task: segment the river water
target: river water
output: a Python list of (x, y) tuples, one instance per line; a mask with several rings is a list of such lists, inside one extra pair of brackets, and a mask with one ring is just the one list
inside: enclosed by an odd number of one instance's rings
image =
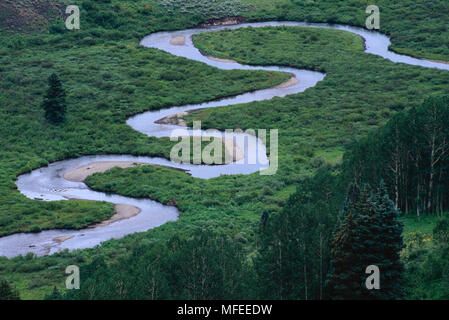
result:
[[(269, 165), (264, 143), (252, 135), (243, 133), (234, 135), (236, 144), (244, 153), (244, 159), (230, 164), (212, 166), (174, 163), (164, 158), (154, 157), (139, 157), (127, 155), (108, 155), (88, 156), (56, 162), (18, 177), (17, 184), (19, 191), (28, 198), (46, 201), (58, 201), (70, 198), (110, 202), (116, 204), (127, 204), (141, 208), (139, 215), (104, 226), (79, 230), (67, 230), (63, 229), (42, 231), (38, 233), (18, 233), (0, 238), (0, 256), (12, 257), (32, 252), (39, 256), (54, 253), (64, 249), (70, 250), (94, 247), (109, 239), (120, 238), (132, 233), (145, 231), (171, 221), (177, 220), (179, 213), (176, 207), (164, 205), (150, 199), (137, 199), (90, 190), (84, 183), (68, 181), (63, 177), (65, 173), (94, 162), (109, 161), (127, 161), (159, 165), (182, 169), (197, 178), (208, 179), (225, 174), (250, 174), (264, 169)], [(202, 108), (219, 107), (264, 100), (300, 93), (314, 86), (326, 76), (321, 72), (274, 66), (250, 66), (232, 62), (217, 61), (202, 55), (192, 42), (191, 36), (198, 33), (252, 27), (281, 26), (323, 28), (341, 30), (357, 34), (365, 39), (366, 52), (380, 56), (393, 62), (445, 70), (449, 70), (449, 65), (400, 55), (388, 50), (390, 41), (388, 37), (380, 33), (350, 26), (297, 22), (262, 22), (175, 31), (154, 33), (141, 40), (141, 46), (159, 49), (175, 55), (198, 61), (220, 69), (230, 70), (235, 69), (277, 71), (293, 74), (300, 82), (285, 88), (272, 88), (246, 93), (233, 97), (205, 103), (179, 106), (156, 111), (150, 111), (128, 118), (127, 124), (141, 133), (155, 137), (170, 137), (174, 131), (183, 127), (155, 123), (160, 119), (176, 113)], [(224, 134), (200, 131), (185, 130), (176, 136), (188, 134), (207, 136), (220, 136)], [(170, 43), (173, 37), (185, 37), (185, 45), (175, 45)], [(61, 242), (54, 238), (69, 236), (72, 238)], [(256, 163), (248, 161), (256, 157)]]

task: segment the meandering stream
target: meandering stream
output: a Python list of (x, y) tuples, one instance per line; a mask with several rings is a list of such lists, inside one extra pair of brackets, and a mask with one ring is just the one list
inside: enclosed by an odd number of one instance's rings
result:
[[(78, 230), (49, 230), (36, 233), (18, 233), (0, 238), (0, 256), (12, 257), (32, 252), (39, 256), (53, 253), (65, 249), (69, 250), (94, 247), (107, 240), (114, 238), (120, 238), (132, 233), (145, 231), (177, 219), (179, 213), (176, 207), (163, 205), (153, 200), (131, 198), (118, 195), (111, 195), (91, 190), (82, 182), (73, 182), (65, 179), (64, 174), (77, 168), (94, 162), (111, 161), (137, 162), (183, 169), (195, 177), (207, 179), (226, 174), (250, 174), (266, 168), (268, 160), (263, 142), (251, 135), (237, 134), (237, 145), (245, 154), (244, 159), (230, 164), (216, 166), (176, 164), (164, 158), (152, 157), (138, 157), (127, 155), (108, 155), (88, 156), (56, 162), (18, 177), (17, 184), (19, 191), (28, 198), (49, 201), (66, 200), (70, 198), (110, 202), (116, 204), (125, 204), (135, 206), (142, 210), (138, 215), (103, 226)], [(449, 64), (434, 62), (397, 54), (388, 50), (390, 41), (388, 37), (380, 33), (350, 26), (297, 22), (263, 22), (261, 23), (249, 23), (227, 26), (216, 26), (206, 28), (154, 33), (144, 38), (141, 42), (142, 46), (159, 49), (175, 55), (202, 62), (215, 67), (228, 70), (234, 69), (279, 71), (293, 74), (300, 82), (284, 88), (278, 87), (246, 93), (233, 97), (205, 103), (171, 107), (167, 109), (146, 112), (129, 118), (127, 122), (132, 128), (148, 136), (161, 137), (170, 136), (173, 129), (179, 129), (179, 126), (155, 123), (160, 119), (176, 113), (202, 108), (219, 107), (264, 100), (299, 93), (314, 86), (326, 76), (322, 73), (275, 66), (269, 67), (251, 66), (230, 62), (218, 61), (202, 55), (192, 42), (191, 36), (198, 33), (250, 27), (283, 26), (328, 28), (355, 33), (365, 39), (365, 52), (378, 55), (393, 62), (438, 69), (449, 70)], [(185, 42), (181, 45), (171, 43), (172, 37), (185, 37)], [(255, 153), (259, 155), (257, 164), (248, 164), (248, 158)], [(61, 241), (61, 236), (68, 240)]]

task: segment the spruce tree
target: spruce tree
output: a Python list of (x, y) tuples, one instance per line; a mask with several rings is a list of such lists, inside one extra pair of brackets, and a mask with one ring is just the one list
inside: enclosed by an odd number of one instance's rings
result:
[(45, 112), (45, 118), (49, 121), (53, 123), (59, 123), (65, 121), (66, 106), (65, 95), (66, 97), (65, 91), (62, 87), (62, 85), (57, 75), (54, 72), (48, 79), (48, 86), (47, 92), (42, 103), (42, 107)]
[(380, 277), (381, 289), (368, 291), (371, 295), (381, 299), (399, 299), (403, 297), (403, 279), (402, 279), (404, 268), (403, 264), (400, 258), (400, 253), (404, 246), (402, 237), (403, 225), (398, 219), (399, 215), (399, 211), (395, 206), (392, 200), (390, 200), (385, 184), (382, 181), (376, 193), (372, 199), (372, 204), (374, 209), (376, 221), (376, 228), (374, 232), (378, 231), (375, 239), (377, 251), (376, 257), (380, 260), (374, 262), (380, 269)]
[(369, 185), (364, 186), (361, 191), (358, 186), (354, 184), (350, 188), (348, 198), (345, 203), (345, 207), (342, 215), (342, 219), (337, 227), (331, 246), (331, 265), (327, 285), (327, 294), (328, 298), (341, 300), (344, 299), (360, 299), (362, 295), (362, 279), (364, 275), (363, 258), (359, 254), (364, 251), (361, 242), (360, 244), (362, 219), (363, 213), (366, 214), (369, 209), (367, 205), (370, 193)]
[[(399, 213), (390, 199), (382, 182), (376, 193), (373, 195), (368, 185), (364, 186), (359, 194), (354, 186), (351, 189), (351, 195), (346, 202), (345, 214), (334, 236), (331, 248), (331, 270), (328, 278), (327, 291), (329, 298), (336, 299), (397, 299), (402, 297), (402, 278), (403, 268), (399, 254), (403, 247), (402, 235), (402, 225), (397, 219)], [(364, 284), (368, 275), (364, 272), (369, 265), (376, 265), (380, 270), (380, 289), (368, 290)], [(358, 197), (352, 197), (355, 193)]]

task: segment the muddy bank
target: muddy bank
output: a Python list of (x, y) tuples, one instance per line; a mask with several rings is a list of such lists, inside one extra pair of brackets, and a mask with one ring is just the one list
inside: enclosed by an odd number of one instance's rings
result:
[(205, 55), (208, 59), (219, 62), (228, 63), (238, 63), (234, 60), (230, 59), (218, 58), (213, 56), (207, 55)]
[(115, 214), (110, 218), (101, 222), (88, 227), (90, 228), (103, 227), (113, 223), (124, 219), (128, 219), (139, 214), (141, 211), (141, 209), (135, 206), (130, 205), (126, 204), (116, 204), (115, 207)]
[(448, 64), (449, 66), (449, 61), (437, 60), (427, 59), (423, 59), (431, 62), (446, 64)]
[(290, 87), (299, 83), (299, 81), (296, 77), (295, 75), (291, 75), (293, 76), (288, 80), (286, 82), (282, 83), (277, 86), (273, 87), (276, 88), (286, 88)]
[(73, 182), (84, 182), (87, 177), (95, 173), (102, 173), (106, 171), (115, 167), (119, 167), (124, 169), (132, 167), (137, 165), (141, 165), (145, 163), (128, 162), (124, 161), (123, 162), (119, 161), (106, 161), (104, 162), (94, 162), (87, 165), (82, 166), (74, 170), (65, 173), (64, 176), (65, 179)]

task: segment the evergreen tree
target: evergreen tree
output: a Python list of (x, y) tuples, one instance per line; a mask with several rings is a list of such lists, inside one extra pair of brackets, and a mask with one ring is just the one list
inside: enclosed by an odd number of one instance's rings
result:
[(361, 236), (359, 228), (361, 223), (361, 213), (369, 210), (366, 205), (368, 200), (370, 191), (367, 185), (361, 191), (355, 183), (351, 187), (343, 214), (343, 218), (337, 228), (331, 246), (331, 265), (327, 285), (327, 297), (334, 299), (357, 299), (361, 297), (362, 293), (362, 280), (366, 266), (362, 261), (364, 260), (360, 255), (361, 247), (360, 238)]
[(370, 202), (372, 218), (369, 226), (364, 228), (370, 232), (366, 235), (367, 247), (372, 247), (372, 253), (366, 256), (370, 259), (364, 263), (376, 265), (380, 268), (380, 278), (381, 290), (364, 290), (365, 298), (392, 299), (399, 299), (403, 297), (403, 285), (402, 278), (404, 267), (400, 258), (400, 253), (404, 246), (402, 236), (403, 225), (398, 221), (399, 211), (393, 202), (389, 197), (385, 185), (382, 181), (376, 192), (369, 201)]
[(47, 92), (42, 103), (42, 107), (45, 112), (45, 118), (49, 121), (53, 123), (57, 123), (65, 121), (66, 106), (65, 95), (66, 97), (65, 91), (62, 87), (62, 85), (57, 75), (54, 72), (48, 79), (48, 86)]
[[(347, 200), (346, 214), (335, 234), (332, 244), (331, 253), (331, 269), (327, 288), (330, 299), (397, 299), (403, 297), (402, 286), (402, 279), (403, 267), (399, 255), (403, 247), (402, 234), (402, 226), (398, 219), (398, 211), (388, 196), (385, 186), (382, 182), (376, 193), (372, 194), (369, 186), (365, 185), (360, 192), (359, 198), (354, 202)], [(365, 285), (365, 281), (368, 276), (365, 271), (369, 265), (376, 265), (380, 270), (380, 289), (368, 290)]]
[(4, 279), (0, 279), (0, 300), (18, 300), (20, 299), (19, 294), (16, 289), (11, 287), (8, 282)]

